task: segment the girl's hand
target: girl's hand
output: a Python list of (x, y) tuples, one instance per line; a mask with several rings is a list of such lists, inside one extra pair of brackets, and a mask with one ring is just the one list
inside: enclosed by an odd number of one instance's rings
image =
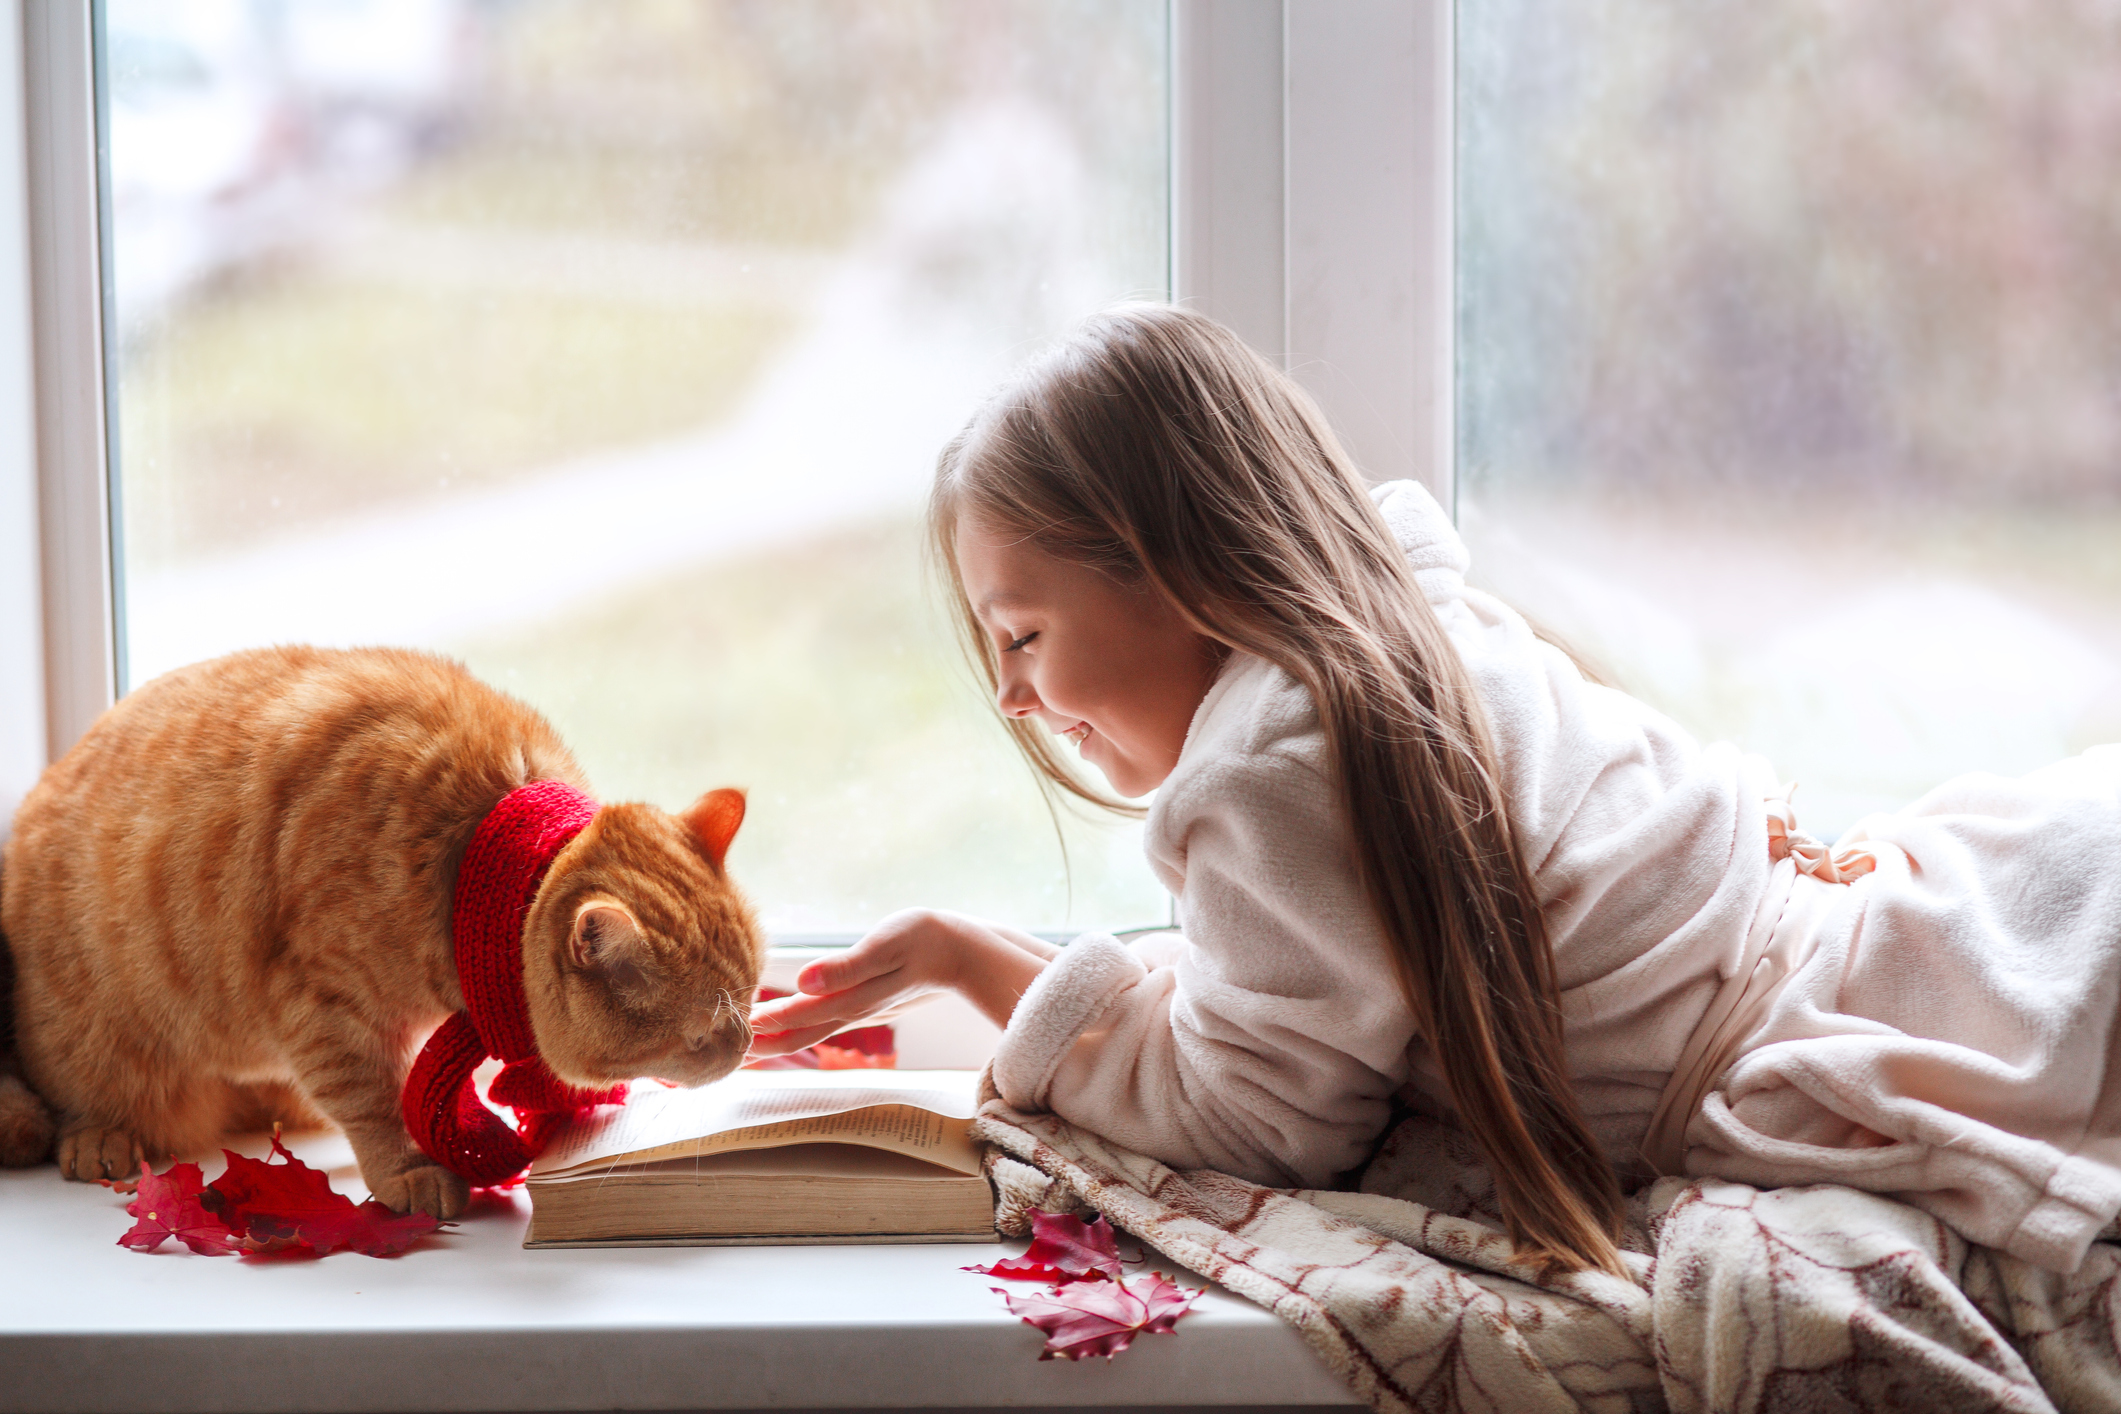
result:
[(1017, 1000), (1057, 949), (1024, 933), (959, 915), (931, 910), (907, 910), (886, 919), (846, 953), (808, 964), (797, 978), (798, 994), (759, 1004), (752, 1013), (753, 1040), (748, 1060), (793, 1053), (848, 1028), (877, 1022), (925, 996), (945, 990), (962, 994), (998, 1025), (1005, 1026)]

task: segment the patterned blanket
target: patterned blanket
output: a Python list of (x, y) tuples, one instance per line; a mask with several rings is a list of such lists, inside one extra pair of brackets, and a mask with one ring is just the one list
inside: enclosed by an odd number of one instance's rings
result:
[(2098, 1242), (2080, 1272), (2063, 1277), (1967, 1242), (1928, 1214), (1885, 1198), (1835, 1186), (1762, 1191), (1722, 1181), (1665, 1179), (1633, 1196), (1626, 1244), (1633, 1281), (1591, 1272), (1544, 1280), (1512, 1260), (1486, 1173), (1468, 1137), (1418, 1117), (1395, 1127), (1355, 1193), (1268, 1189), (1208, 1171), (1177, 1172), (1046, 1115), (1022, 1115), (990, 1100), (974, 1129), (988, 1143), (1004, 1231), (1028, 1231), (1027, 1210), (1096, 1211), (1176, 1262), (1265, 1306), (1293, 1325), (1354, 1392), (1380, 1411), (1925, 1411), (2121, 1411), (2121, 1246)]

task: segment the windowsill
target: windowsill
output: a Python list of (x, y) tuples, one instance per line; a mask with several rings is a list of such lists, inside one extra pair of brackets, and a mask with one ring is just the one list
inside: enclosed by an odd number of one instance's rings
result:
[[(1245, 1299), (1211, 1288), (1171, 1336), (1142, 1337), (1114, 1362), (1039, 1362), (1040, 1335), (1009, 1314), (990, 1279), (960, 1270), (1023, 1244), (523, 1250), (528, 1199), (499, 1194), (454, 1230), (395, 1260), (341, 1254), (319, 1260), (205, 1258), (174, 1247), (144, 1255), (117, 1247), (127, 1199), (97, 1186), (62, 1182), (50, 1166), (0, 1173), (0, 1211), (13, 1279), (0, 1284), (0, 1414), (262, 1411), (666, 1410), (1189, 1406), (1294, 1407), (1356, 1403), (1286, 1324)], [(978, 1064), (992, 1048), (993, 1028), (953, 997), (928, 1003), (898, 1022), (905, 1064)], [(293, 1148), (355, 1196), (362, 1187), (343, 1138), (302, 1135)], [(1195, 1287), (1200, 1280), (1159, 1261), (1173, 1278)]]
[[(0, 1411), (432, 1411), (1190, 1405), (1314, 1405), (1353, 1402), (1289, 1327), (1244, 1299), (1211, 1289), (1171, 1336), (1144, 1337), (1114, 1362), (1038, 1362), (1039, 1335), (1009, 1315), (987, 1279), (958, 1269), (1000, 1255), (1003, 1245), (522, 1250), (527, 1200), (509, 1197), (398, 1260), (342, 1254), (319, 1260), (211, 1259), (169, 1249), (145, 1256), (116, 1246), (126, 1199), (95, 1186), (64, 1183), (51, 1167), (0, 1174), (11, 1278), (0, 1289)], [(321, 1165), (343, 1141), (323, 1138), (296, 1147)]]

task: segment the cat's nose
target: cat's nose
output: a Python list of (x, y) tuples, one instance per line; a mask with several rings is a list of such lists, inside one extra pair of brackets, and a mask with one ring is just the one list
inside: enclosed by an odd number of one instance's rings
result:
[(659, 1078), (681, 1086), (692, 1087), (711, 1082), (734, 1071), (741, 1063), (750, 1043), (751, 1033), (748, 1019), (740, 1015), (725, 1013), (717, 1018), (705, 1018), (684, 1029), (662, 1063)]
[(732, 1050), (740, 1054), (748, 1049), (751, 1039), (751, 1030), (748, 1017), (736, 1012), (725, 1012), (713, 1020), (697, 1025), (688, 1031), (685, 1039), (689, 1049), (697, 1053), (708, 1053), (725, 1050)]

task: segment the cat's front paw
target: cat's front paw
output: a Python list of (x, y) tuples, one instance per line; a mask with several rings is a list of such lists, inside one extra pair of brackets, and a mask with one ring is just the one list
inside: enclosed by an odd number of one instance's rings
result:
[(440, 1166), (424, 1165), (405, 1170), (374, 1185), (371, 1195), (399, 1214), (416, 1210), (444, 1221), (454, 1219), (461, 1214), (468, 1202), (470, 1187), (464, 1178)]
[(64, 1129), (57, 1140), (57, 1160), (64, 1178), (82, 1181), (130, 1178), (141, 1163), (144, 1150), (129, 1131), (84, 1122)]

